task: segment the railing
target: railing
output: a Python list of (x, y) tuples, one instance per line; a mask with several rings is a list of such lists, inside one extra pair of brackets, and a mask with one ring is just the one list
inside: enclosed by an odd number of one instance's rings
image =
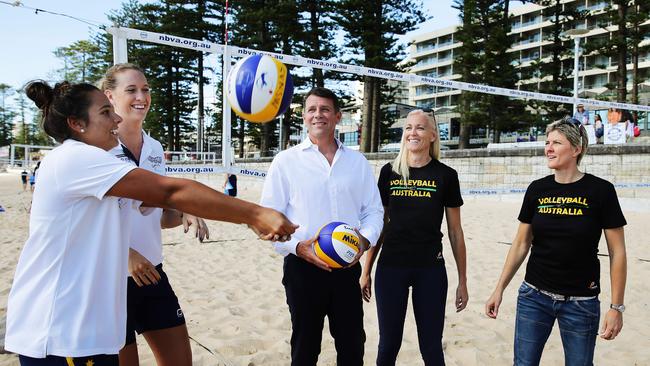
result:
[(537, 35), (535, 37), (531, 37), (526, 39), (521, 40), (516, 44), (514, 45), (522, 45), (526, 44), (539, 42), (541, 40), (541, 36)]
[(519, 23), (520, 22), (513, 23), (512, 27), (513, 31), (515, 29), (523, 28), (534, 24), (542, 23), (540, 21), (541, 17), (536, 17), (534, 19)]
[(600, 10), (604, 9), (607, 5), (607, 3), (606, 2), (602, 2), (597, 4), (589, 6), (581, 5), (576, 8), (577, 10), (581, 12), (584, 11), (593, 11)]
[(166, 161), (171, 162), (177, 162), (200, 161), (211, 161), (213, 162), (217, 160), (217, 152), (209, 152), (187, 151), (165, 151), (164, 154)]
[(436, 47), (436, 45), (431, 43), (425, 43), (423, 44), (418, 44), (416, 48), (416, 52), (423, 52), (437, 48)]

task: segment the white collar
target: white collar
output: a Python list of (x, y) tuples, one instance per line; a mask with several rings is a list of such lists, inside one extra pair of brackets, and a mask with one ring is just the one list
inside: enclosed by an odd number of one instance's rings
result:
[[(300, 145), (298, 145), (301, 149), (302, 150), (306, 150), (311, 148), (315, 146), (316, 146), (317, 149), (317, 145), (312, 142), (308, 136)], [(340, 150), (344, 151), (344, 147), (345, 147), (339, 139), (336, 138), (334, 139), (337, 145), (337, 149)]]

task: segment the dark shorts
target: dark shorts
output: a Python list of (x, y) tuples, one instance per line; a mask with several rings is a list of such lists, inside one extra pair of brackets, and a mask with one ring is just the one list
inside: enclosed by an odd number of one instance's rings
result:
[(136, 336), (135, 331), (139, 334), (149, 331), (170, 328), (185, 324), (185, 319), (177, 298), (169, 282), (166, 274), (162, 268), (162, 263), (155, 267), (161, 276), (160, 280), (157, 284), (138, 287), (132, 277), (128, 277), (127, 304), (127, 318), (126, 339), (125, 344), (128, 345), (136, 341)]
[(65, 357), (49, 355), (45, 358), (33, 358), (21, 355), (19, 355), (20, 366), (85, 366), (89, 365), (98, 366), (119, 366), (119, 359), (117, 354), (112, 355), (100, 354), (102, 355), (97, 355), (78, 357)]

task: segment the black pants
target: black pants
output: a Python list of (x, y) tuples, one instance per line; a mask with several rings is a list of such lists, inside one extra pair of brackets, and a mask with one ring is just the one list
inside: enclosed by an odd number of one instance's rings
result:
[(347, 269), (337, 269), (327, 272), (291, 254), (285, 257), (283, 282), (292, 321), (291, 354), (293, 366), (316, 366), (321, 347), (322, 333), (325, 315), (329, 321), (330, 333), (334, 339), (338, 366), (352, 366), (363, 365), (364, 345), (366, 337), (363, 328), (363, 310), (359, 282), (361, 268), (359, 264)]
[(375, 279), (375, 293), (377, 305), (378, 321), (380, 336), (377, 361), (377, 366), (387, 366), (394, 365), (402, 342), (403, 331), (408, 302), (409, 288), (412, 288), (412, 298), (420, 351), (426, 366), (445, 366), (442, 344), (446, 298), (448, 285), (446, 272), (444, 264), (424, 268), (394, 267), (379, 264), (376, 270)]

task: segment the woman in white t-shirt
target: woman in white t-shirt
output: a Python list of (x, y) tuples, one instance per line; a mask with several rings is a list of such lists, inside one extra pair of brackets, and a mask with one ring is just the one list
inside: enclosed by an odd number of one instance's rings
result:
[(30, 222), (29, 236), (20, 256), (8, 301), (5, 349), (18, 354), (22, 366), (44, 366), (68, 364), (118, 365), (118, 353), (124, 344), (126, 316), (126, 276), (131, 216), (142, 214), (138, 206), (171, 207), (205, 218), (247, 224), (264, 239), (286, 239), (297, 227), (276, 211), (224, 195), (194, 181), (161, 176), (115, 158), (107, 152), (118, 144), (117, 131), (121, 120), (104, 94), (92, 85), (61, 83), (52, 88), (43, 81), (34, 81), (27, 85), (26, 94), (42, 110), (44, 131), (61, 144), (44, 157), (39, 172), (39, 184), (34, 193)]
[[(161, 235), (161, 227), (168, 228), (183, 225), (186, 232), (191, 228), (200, 241), (210, 236), (205, 221), (192, 215), (169, 209), (156, 209), (147, 216), (133, 216), (129, 258), (128, 273), (126, 343), (119, 355), (121, 366), (139, 366), (136, 332), (143, 335), (160, 364), (167, 364), (179, 366), (192, 366), (192, 356), (185, 319), (177, 298), (163, 269), (163, 255)], [(150, 87), (142, 70), (136, 65), (126, 63), (115, 65), (109, 68), (100, 82), (100, 87), (111, 102), (117, 114), (123, 119), (118, 128), (119, 139), (121, 144), (112, 149), (111, 153), (125, 161), (130, 161), (142, 168), (165, 176), (165, 157), (161, 144), (143, 131), (143, 124), (151, 104)]]

